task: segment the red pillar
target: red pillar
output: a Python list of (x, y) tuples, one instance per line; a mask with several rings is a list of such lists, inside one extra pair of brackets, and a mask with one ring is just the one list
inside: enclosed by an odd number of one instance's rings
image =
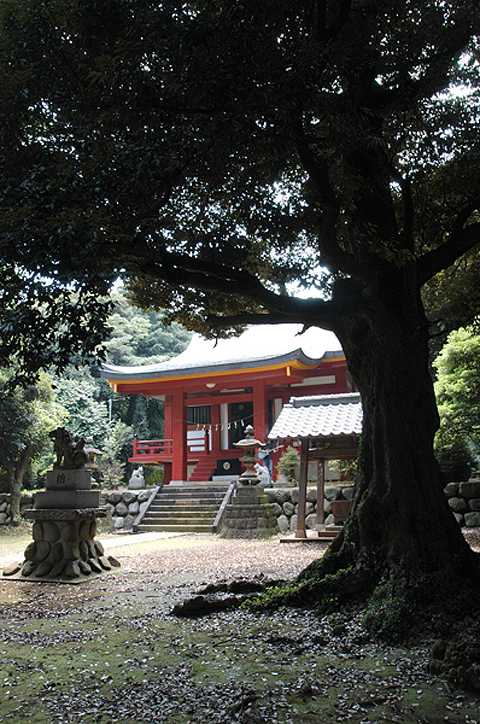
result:
[(263, 442), (266, 441), (267, 429), (267, 411), (268, 409), (266, 395), (266, 387), (265, 383), (258, 383), (253, 386), (253, 424), (256, 438)]
[(172, 429), (173, 445), (172, 468), (172, 481), (187, 481), (187, 431), (185, 401), (185, 393), (181, 390), (175, 391), (172, 397)]
[(171, 395), (166, 395), (164, 402), (164, 416), (163, 437), (166, 439), (172, 439), (172, 399)]
[(220, 450), (220, 408), (218, 404), (212, 404), (211, 407), (212, 445), (212, 455), (216, 455)]

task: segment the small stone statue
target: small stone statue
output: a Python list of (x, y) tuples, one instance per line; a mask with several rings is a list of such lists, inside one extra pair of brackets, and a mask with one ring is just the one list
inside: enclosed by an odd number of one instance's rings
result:
[(84, 449), (85, 441), (82, 437), (75, 441), (69, 432), (64, 428), (58, 428), (51, 432), (49, 436), (54, 443), (54, 449), (56, 456), (56, 460), (54, 464), (54, 468), (61, 468), (69, 470), (74, 470), (83, 468), (88, 461), (88, 455)]
[(141, 466), (135, 470), (134, 470), (129, 480), (129, 484), (128, 485), (129, 489), (133, 489), (137, 490), (145, 488), (145, 480), (143, 470), (143, 466)]
[(260, 487), (264, 488), (271, 487), (272, 483), (269, 471), (266, 466), (256, 462), (255, 469), (256, 473), (259, 480)]

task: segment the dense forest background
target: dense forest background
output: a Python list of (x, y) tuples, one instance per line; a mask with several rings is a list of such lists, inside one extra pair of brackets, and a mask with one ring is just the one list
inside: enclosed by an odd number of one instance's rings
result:
[[(12, 390), (8, 388), (9, 371), (0, 371), (0, 486), (7, 491), (15, 486), (37, 487), (42, 485), (46, 472), (53, 462), (53, 449), (48, 434), (59, 425), (65, 425), (73, 435), (85, 438), (89, 444), (101, 451), (99, 466), (105, 485), (110, 487), (125, 481), (130, 471), (127, 462), (132, 438), (161, 438), (163, 434), (163, 415), (161, 402), (138, 395), (124, 396), (116, 395), (101, 377), (98, 366), (80, 367), (73, 362), (62, 375), (43, 373), (35, 386)], [(110, 318), (111, 336), (104, 345), (108, 361), (117, 365), (143, 365), (156, 363), (178, 354), (186, 348), (192, 334), (177, 324), (166, 325), (162, 313), (142, 310), (131, 305), (124, 291), (116, 291), (113, 296), (114, 308)]]

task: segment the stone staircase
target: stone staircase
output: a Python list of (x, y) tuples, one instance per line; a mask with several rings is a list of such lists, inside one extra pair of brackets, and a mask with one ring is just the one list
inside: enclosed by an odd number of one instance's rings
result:
[(159, 491), (147, 510), (143, 519), (136, 529), (140, 532), (150, 531), (163, 532), (201, 532), (212, 533), (214, 520), (228, 489), (228, 485), (222, 485), (205, 482), (187, 486), (166, 486)]

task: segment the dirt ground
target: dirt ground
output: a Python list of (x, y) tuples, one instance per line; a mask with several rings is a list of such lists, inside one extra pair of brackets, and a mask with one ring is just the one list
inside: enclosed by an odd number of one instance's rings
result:
[[(0, 582), (0, 722), (139, 722), (202, 723), (310, 722), (403, 723), (480, 723), (480, 700), (455, 689), (427, 672), (429, 642), (409, 649), (369, 644), (358, 619), (340, 620), (336, 614), (319, 618), (312, 611), (284, 610), (269, 614), (256, 614), (235, 610), (192, 620), (174, 618), (170, 607), (207, 583), (246, 576), (292, 577), (325, 549), (320, 545), (280, 544), (276, 539), (260, 542), (225, 540), (200, 534), (125, 544), (118, 538), (103, 541), (123, 566), (113, 573), (78, 586)], [(14, 540), (0, 536), (0, 566), (19, 556), (29, 532), (21, 531)]]

